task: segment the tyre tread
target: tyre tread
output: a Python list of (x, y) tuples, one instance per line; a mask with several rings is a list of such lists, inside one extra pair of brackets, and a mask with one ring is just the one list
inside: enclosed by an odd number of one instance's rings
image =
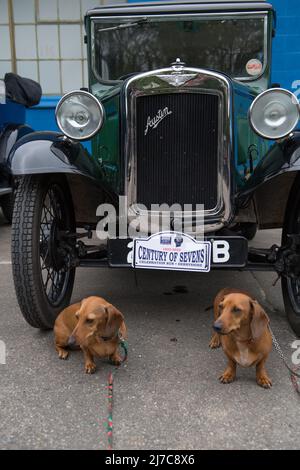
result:
[(22, 313), (26, 321), (32, 326), (36, 328), (43, 328), (47, 327), (41, 318), (36, 293), (32, 267), (32, 235), (35, 204), (38, 188), (38, 181), (33, 177), (26, 177), (21, 180), (15, 194), (15, 198), (14, 213), (12, 225), (12, 241), (11, 245), (12, 265), (13, 276), (17, 298)]

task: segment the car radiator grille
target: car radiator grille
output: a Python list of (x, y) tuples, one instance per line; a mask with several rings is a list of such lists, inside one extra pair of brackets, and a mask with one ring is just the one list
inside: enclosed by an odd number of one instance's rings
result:
[[(137, 203), (144, 204), (149, 210), (152, 204), (180, 204), (183, 208), (183, 204), (204, 204), (204, 210), (211, 210), (216, 207), (218, 198), (218, 145), (219, 123), (219, 96), (215, 94), (193, 93), (170, 94), (139, 96), (136, 101), (136, 127)], [(147, 121), (153, 119), (160, 113), (163, 119), (158, 119), (159, 123), (155, 127), (155, 122), (147, 128)]]

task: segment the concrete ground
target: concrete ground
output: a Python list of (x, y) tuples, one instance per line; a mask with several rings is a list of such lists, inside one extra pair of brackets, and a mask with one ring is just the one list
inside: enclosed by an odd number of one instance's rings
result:
[[(136, 278), (131, 270), (79, 269), (77, 275), (73, 298), (74, 302), (89, 295), (100, 295), (106, 297), (124, 313), (129, 330), (129, 362), (116, 373), (114, 412), (115, 449), (298, 449), (300, 440), (300, 413), (299, 398), (292, 388), (288, 374), (275, 351), (271, 353), (268, 363), (268, 371), (273, 380), (273, 389), (265, 390), (256, 386), (254, 369), (239, 369), (237, 381), (229, 385), (221, 385), (217, 379), (227, 363), (221, 350), (211, 351), (208, 347), (211, 334), (212, 312), (205, 309), (210, 306), (217, 291), (224, 286), (243, 287), (252, 292), (266, 308), (270, 316), (272, 327), (289, 359), (293, 351), (291, 345), (295, 337), (287, 323), (282, 303), (280, 284), (271, 287), (276, 275), (271, 273), (225, 272), (213, 272), (208, 275), (139, 271)], [(83, 368), (83, 359), (80, 352), (74, 352), (66, 363), (58, 360), (53, 347), (53, 333), (33, 329), (23, 320), (17, 303), (12, 280), (9, 249), (10, 228), (0, 216), (0, 340), (5, 342), (7, 350), (6, 365), (0, 365), (0, 449), (106, 449), (106, 437), (104, 423), (106, 416), (106, 382), (111, 366), (104, 361), (99, 360), (97, 374), (86, 377)], [(258, 233), (255, 244), (270, 246), (280, 238), (278, 230)], [(186, 286), (180, 292), (176, 292), (176, 286)]]

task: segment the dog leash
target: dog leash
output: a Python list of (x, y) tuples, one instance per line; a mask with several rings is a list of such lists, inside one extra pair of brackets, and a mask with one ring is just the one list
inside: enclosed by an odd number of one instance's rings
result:
[(296, 366), (293, 368), (291, 368), (273, 332), (270, 326), (269, 325), (269, 330), (271, 334), (273, 343), (276, 350), (279, 356), (282, 360), (284, 364), (288, 371), (289, 371), (292, 384), (296, 392), (300, 395), (300, 386), (297, 380), (298, 379), (300, 379), (300, 375), (297, 370), (300, 370), (300, 366)]
[[(107, 397), (108, 401), (108, 416), (105, 425), (107, 432), (108, 447), (107, 448), (108, 452), (113, 450), (113, 393), (114, 377), (115, 373), (120, 367), (115, 367), (114, 371), (110, 371), (108, 378), (107, 387), (108, 393)], [(123, 365), (127, 359), (128, 355), (128, 345), (127, 341), (120, 337), (120, 341), (119, 344), (121, 348), (122, 348), (124, 352), (124, 356), (122, 360)]]

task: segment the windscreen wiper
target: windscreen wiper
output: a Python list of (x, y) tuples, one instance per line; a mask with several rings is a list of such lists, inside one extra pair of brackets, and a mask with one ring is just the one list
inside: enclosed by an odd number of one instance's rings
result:
[(100, 29), (99, 32), (109, 31), (113, 31), (118, 30), (129, 28), (139, 26), (149, 22), (148, 18), (144, 18), (135, 22), (122, 24), (117, 26), (106, 28)]

